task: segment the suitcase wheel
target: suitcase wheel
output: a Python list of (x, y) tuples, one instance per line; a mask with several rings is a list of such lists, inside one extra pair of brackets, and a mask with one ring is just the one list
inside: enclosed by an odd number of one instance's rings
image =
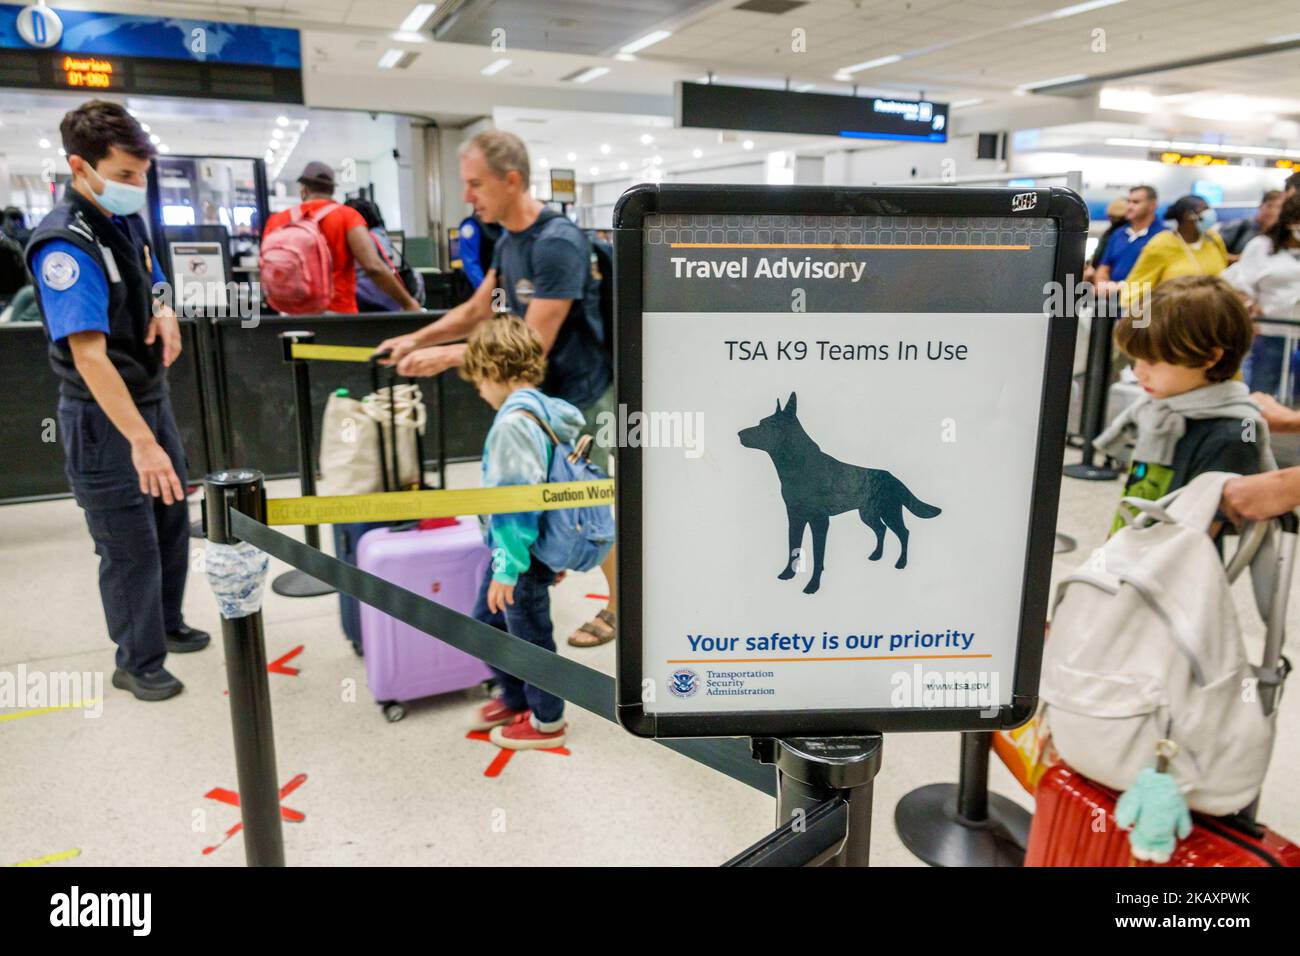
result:
[(382, 704), (384, 716), (388, 722), (396, 722), (402, 720), (406, 715), (406, 709), (402, 703), (398, 702), (386, 702)]

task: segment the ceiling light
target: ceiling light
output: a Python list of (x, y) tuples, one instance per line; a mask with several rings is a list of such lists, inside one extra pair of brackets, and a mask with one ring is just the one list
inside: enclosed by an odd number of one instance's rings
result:
[(752, 150), (754, 147), (754, 141), (749, 139), (743, 140), (742, 147), (746, 150)]
[(276, 122), (278, 126), (283, 127), (287, 126), (290, 122), (287, 116), (282, 115), (277, 117)]
[(413, 7), (401, 24), (399, 28), (401, 32), (417, 33), (424, 27), (437, 8), (437, 3), (422, 3)]
[(141, 123), (141, 129), (146, 133), (151, 132), (151, 127), (147, 124)]
[(491, 76), (503, 70), (512, 64), (512, 60), (508, 58), (499, 58), (480, 71), (482, 75)]
[(421, 44), (427, 42), (428, 38), (424, 34), (398, 31), (390, 34), (390, 39), (399, 42), (411, 44)]
[(1294, 33), (1270, 38), (1265, 41), (1268, 44), (1277, 44), (1290, 42), (1300, 40), (1300, 33)]
[(613, 58), (616, 60), (623, 62), (634, 62), (638, 59), (634, 55), (620, 52), (615, 54)]
[(42, 149), (46, 149), (50, 148), (51, 144), (50, 140), (45, 138), (41, 138), (38, 142), (38, 146)]
[[(170, 153), (170, 147), (166, 144), (158, 144), (158, 151), (161, 153)], [(64, 152), (60, 149), (61, 154)]]
[(902, 59), (901, 55), (893, 54), (845, 67), (841, 68), (839, 73), (852, 75), (851, 74), (896, 63)]
[(816, 88), (816, 84), (809, 82), (810, 83), (805, 83), (794, 86), (793, 89), (796, 92), (807, 92)]
[(1083, 80), (1087, 79), (1087, 75), (1079, 73), (1060, 76), (1034, 82), (1022, 84), (1016, 89), (1020, 91), (1031, 91), (1039, 89), (1074, 83)]
[(699, 148), (695, 148), (692, 152), (693, 158), (697, 159), (702, 158), (703, 154), (703, 150)]
[(628, 168), (628, 163), (625, 161), (623, 161), (618, 164), (618, 168), (622, 171), (626, 171)]
[(846, 72), (842, 71), (837, 71), (833, 78), (837, 81), (845, 83), (852, 82), (852, 76)]
[[(66, 151), (62, 146), (58, 150), (58, 154), (61, 156), (65, 156), (67, 155)], [(160, 150), (164, 152), (167, 151), (167, 147), (165, 145), (160, 147)]]
[(283, 131), (279, 129), (274, 129), (272, 132), (272, 137), (277, 140), (282, 139), (284, 135)]
[(654, 140), (653, 134), (645, 133), (640, 136), (640, 143), (643, 145), (647, 145), (651, 144)]
[(611, 152), (611, 148), (609, 144), (601, 144), (599, 149), (602, 154), (607, 155)]
[(414, 51), (391, 48), (384, 53), (378, 61), (378, 65), (380, 69), (405, 68), (419, 55)]
[(151, 134), (149, 137), (150, 142), (154, 145), (156, 145), (161, 142), (161, 138), (156, 134)]
[(652, 163), (657, 166), (663, 164), (663, 158), (659, 155), (654, 155), (651, 160)]
[(1135, 89), (1104, 88), (1099, 91), (1098, 98), (1098, 107), (1102, 109), (1129, 112), (1151, 113), (1158, 107), (1157, 97), (1147, 90)]
[(279, 141), (275, 140), (271, 140), (269, 143), (268, 148), (273, 151), (277, 150), (281, 145)]
[(569, 162), (573, 162), (577, 160), (577, 154), (574, 152), (569, 152), (566, 154), (566, 158)]
[(550, 164), (548, 159), (542, 158), (538, 161), (539, 168), (548, 168)]
[(1089, 1), (1053, 11), (1046, 16), (1050, 19), (1060, 19), (1097, 9), (1115, 5), (1126, 0), (1089, 0)]
[(140, 114), (139, 114), (137, 110), (128, 107), (127, 112), (134, 118), (138, 118)]
[(590, 174), (594, 176), (599, 175), (599, 167), (593, 165), (590, 169)]
[(562, 78), (578, 84), (584, 84), (590, 82), (603, 76), (611, 71), (608, 67), (590, 67), (575, 74)]
[(658, 30), (650, 33), (621, 47), (619, 52), (625, 54), (633, 54), (650, 46), (662, 41), (672, 35), (671, 31), (663, 30)]

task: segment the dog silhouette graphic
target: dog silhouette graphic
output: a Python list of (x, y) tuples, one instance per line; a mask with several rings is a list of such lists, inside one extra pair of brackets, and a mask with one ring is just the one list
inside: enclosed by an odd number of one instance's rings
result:
[(902, 549), (894, 568), (906, 568), (909, 537), (903, 514), (905, 508), (924, 520), (940, 515), (942, 509), (918, 500), (903, 482), (888, 471), (844, 463), (823, 452), (804, 429), (797, 416), (797, 396), (792, 391), (784, 409), (777, 399), (775, 412), (737, 434), (742, 445), (767, 452), (777, 470), (788, 521), (788, 551), (786, 564), (778, 579), (787, 580), (794, 576), (806, 525), (811, 527), (813, 542), (813, 574), (803, 591), (809, 595), (818, 591), (824, 567), (824, 554), (830, 517), (856, 509), (862, 521), (876, 533), (876, 545), (868, 560), (876, 561), (883, 557), (887, 528), (898, 537)]

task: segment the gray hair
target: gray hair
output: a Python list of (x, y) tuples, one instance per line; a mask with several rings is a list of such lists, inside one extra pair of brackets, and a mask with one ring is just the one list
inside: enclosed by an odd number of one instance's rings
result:
[(496, 177), (503, 179), (510, 170), (519, 172), (524, 188), (528, 187), (530, 180), (530, 166), (527, 147), (519, 136), (506, 131), (493, 129), (481, 132), (460, 147), (459, 153), (462, 157), (472, 150), (477, 149), (482, 153), (489, 168)]

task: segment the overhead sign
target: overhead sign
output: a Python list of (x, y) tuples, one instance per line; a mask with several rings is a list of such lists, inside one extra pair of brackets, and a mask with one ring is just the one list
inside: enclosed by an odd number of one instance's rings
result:
[(551, 200), (555, 202), (566, 203), (576, 202), (576, 180), (575, 171), (571, 169), (553, 169), (550, 174), (551, 182)]
[(677, 126), (835, 136), (855, 138), (943, 143), (947, 140), (947, 105), (926, 100), (806, 93), (698, 83), (678, 82), (676, 86), (675, 117)]
[(46, 89), (109, 90), (133, 93), (292, 103), (302, 103), (301, 60), (298, 30), (211, 21), (78, 10), (55, 11), (47, 7), (0, 3), (0, 81), (4, 86)]
[(617, 706), (624, 726), (644, 736), (853, 734), (889, 730), (988, 729), (1020, 723), (1033, 712), (1046, 613), (1075, 324), (1051, 289), (1081, 267), (1088, 216), (1081, 199), (1066, 190), (638, 186), (623, 196), (615, 212), (619, 408), (618, 495), (620, 618)]

